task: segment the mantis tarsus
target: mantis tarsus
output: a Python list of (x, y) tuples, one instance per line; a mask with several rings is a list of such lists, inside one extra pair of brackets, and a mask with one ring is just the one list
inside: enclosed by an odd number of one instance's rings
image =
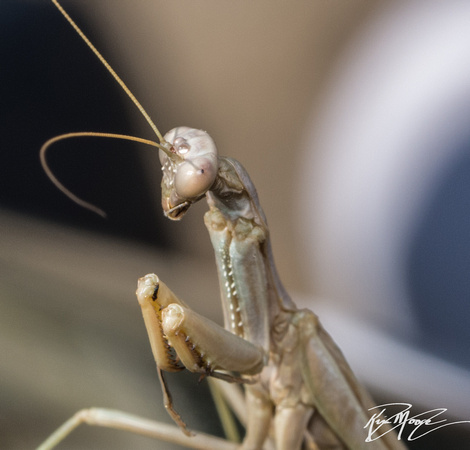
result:
[(162, 136), (139, 103), (56, 0), (52, 1), (100, 59), (138, 107), (156, 133), (159, 143), (125, 136), (102, 133), (72, 133), (51, 139), (41, 149), (42, 162), (51, 179), (67, 194), (82, 205), (102, 214), (98, 209), (79, 199), (62, 186), (46, 167), (45, 152), (49, 145), (58, 140), (83, 135), (137, 140), (158, 147), (163, 171), (162, 188), (162, 204), (165, 216), (173, 220), (180, 220), (194, 203), (206, 197), (209, 207), (204, 219), (214, 248), (219, 278), (225, 329), (189, 309), (154, 273), (139, 279), (137, 293), (163, 390), (166, 408), (181, 430), (119, 412), (101, 409), (92, 409), (79, 412), (45, 442), (40, 448), (51, 448), (81, 423), (115, 427), (153, 436), (194, 448), (235, 449), (238, 445), (210, 436), (192, 435), (173, 406), (163, 376), (163, 371), (177, 371), (186, 369), (229, 382), (244, 383), (247, 414), (247, 430), (241, 449), (263, 449), (271, 438), (277, 448), (283, 450), (330, 448), (368, 449), (403, 448), (393, 433), (386, 433), (381, 439), (366, 443), (364, 427), (370, 416), (368, 409), (374, 405), (365, 390), (359, 385), (344, 358), (313, 312), (298, 309), (287, 294), (279, 278), (273, 261), (267, 223), (255, 189), (247, 173), (240, 163), (230, 158), (218, 156), (215, 144), (206, 132), (186, 127), (178, 127)]

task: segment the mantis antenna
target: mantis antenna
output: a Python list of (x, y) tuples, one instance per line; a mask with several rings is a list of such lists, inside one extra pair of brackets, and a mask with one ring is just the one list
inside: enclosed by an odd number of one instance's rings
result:
[(49, 179), (53, 182), (55, 186), (74, 202), (83, 207), (105, 218), (106, 218), (106, 213), (101, 209), (90, 203), (83, 200), (77, 196), (62, 184), (53, 173), (46, 161), (46, 152), (51, 145), (59, 141), (71, 138), (82, 137), (99, 137), (119, 139), (138, 142), (160, 148), (163, 150), (162, 146), (153, 141), (132, 136), (111, 133), (91, 132), (72, 132), (53, 137), (44, 143), (40, 150), (40, 160), (42, 167)]
[(74, 194), (61, 183), (53, 173), (46, 161), (46, 152), (51, 145), (61, 140), (78, 137), (99, 137), (119, 139), (137, 142), (157, 147), (170, 156), (175, 157), (170, 148), (170, 144), (166, 142), (157, 127), (143, 107), (124, 82), (78, 26), (75, 22), (62, 7), (57, 0), (52, 0), (53, 3), (74, 29), (118, 83), (123, 90), (136, 106), (144, 117), (158, 138), (159, 143), (153, 141), (132, 136), (111, 133), (93, 132), (76, 132), (63, 134), (50, 139), (40, 148), (40, 158), (41, 164), (46, 174), (49, 178), (56, 186), (60, 190), (73, 201), (83, 207), (90, 210), (103, 217), (106, 217), (106, 213), (101, 209), (88, 202), (84, 201)]

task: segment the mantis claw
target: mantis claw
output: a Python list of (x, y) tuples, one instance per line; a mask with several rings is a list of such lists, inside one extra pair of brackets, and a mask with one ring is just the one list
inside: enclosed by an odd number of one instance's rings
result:
[(176, 424), (178, 425), (185, 435), (190, 436), (196, 435), (188, 429), (186, 423), (182, 419), (179, 413), (175, 410), (173, 406), (172, 397), (169, 391), (161, 369), (157, 370), (162, 390), (164, 401), (164, 406), (168, 413)]

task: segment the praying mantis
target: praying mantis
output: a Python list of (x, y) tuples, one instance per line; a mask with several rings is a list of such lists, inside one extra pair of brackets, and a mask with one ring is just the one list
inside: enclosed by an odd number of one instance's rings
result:
[[(281, 450), (337, 448), (342, 449), (400, 449), (404, 448), (387, 426), (382, 424), (382, 438), (365, 443), (366, 433), (364, 429), (372, 414), (367, 410), (375, 404), (356, 380), (341, 352), (324, 329), (314, 313), (306, 309), (298, 309), (283, 287), (274, 264), (267, 222), (252, 181), (243, 166), (232, 158), (219, 156), (214, 142), (206, 131), (180, 126), (162, 136), (145, 111), (123, 82), (56, 0), (51, 0), (100, 59), (142, 113), (156, 134), (158, 143), (128, 136), (104, 133), (71, 133), (50, 139), (41, 149), (41, 161), (51, 180), (74, 201), (100, 214), (101, 210), (78, 198), (64, 187), (48, 169), (45, 157), (47, 148), (58, 140), (82, 136), (110, 137), (137, 141), (158, 147), (162, 171), (162, 205), (165, 216), (174, 221), (180, 221), (194, 203), (206, 198), (210, 210), (203, 216), (215, 253), (224, 319), (224, 328), (193, 311), (182, 301), (153, 273), (139, 279), (136, 293), (142, 312), (163, 392), (165, 407), (178, 427), (165, 425), (117, 411), (94, 408), (80, 411), (48, 438), (39, 449), (53, 448), (81, 423), (125, 429), (194, 448), (254, 450), (274, 447)], [(163, 372), (186, 370), (217, 379), (223, 392), (229, 391), (225, 383), (243, 384), (244, 388), (243, 404), (246, 409), (246, 436), (240, 445), (216, 437), (191, 433), (173, 405)]]

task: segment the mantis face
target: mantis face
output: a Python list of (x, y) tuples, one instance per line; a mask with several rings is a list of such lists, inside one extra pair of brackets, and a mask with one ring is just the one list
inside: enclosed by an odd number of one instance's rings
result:
[(192, 204), (202, 198), (211, 187), (216, 179), (218, 167), (216, 146), (211, 137), (204, 131), (182, 126), (173, 129), (164, 136), (165, 146), (169, 152), (160, 149), (159, 155), (163, 173), (162, 184), (162, 205), (165, 216), (173, 220), (180, 220)]

